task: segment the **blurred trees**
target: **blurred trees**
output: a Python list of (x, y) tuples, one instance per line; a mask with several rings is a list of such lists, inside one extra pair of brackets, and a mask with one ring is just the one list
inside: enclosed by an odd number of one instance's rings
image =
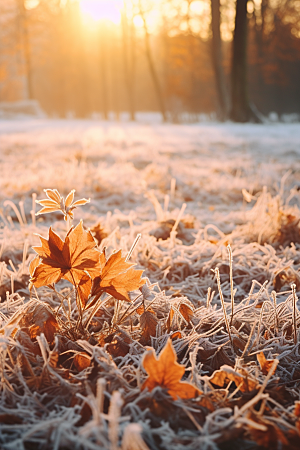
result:
[(215, 74), (217, 91), (219, 100), (219, 112), (218, 117), (222, 120), (228, 119), (230, 105), (229, 102), (229, 94), (223, 67), (222, 45), (221, 32), (221, 13), (220, 9), (221, 7), (220, 0), (211, 0), (211, 19), (212, 41), (212, 51), (211, 49), (212, 56), (213, 66)]
[[(252, 102), (264, 115), (274, 110), (277, 114), (300, 112), (300, 2), (296, 0), (229, 0), (125, 0), (119, 25), (103, 20), (94, 21), (83, 16), (77, 0), (1, 0), (0, 5), (0, 102), (35, 98), (49, 115), (87, 117), (96, 112), (106, 119), (112, 112), (117, 119), (122, 111), (128, 111), (132, 121), (136, 118), (136, 111), (160, 111), (165, 119), (176, 122), (194, 120), (202, 113), (215, 114), (224, 121), (230, 115), (234, 121), (254, 120)], [(240, 15), (235, 15), (235, 6), (239, 6)], [(235, 19), (241, 18), (240, 29)]]
[(149, 69), (154, 86), (161, 114), (165, 123), (167, 119), (165, 104), (164, 96), (162, 91), (161, 84), (157, 71), (155, 62), (153, 57), (152, 52), (150, 41), (150, 35), (147, 22), (146, 13), (143, 5), (141, 0), (138, 0), (138, 13), (141, 18), (143, 23), (144, 33), (145, 49), (147, 60), (149, 65)]
[(135, 83), (136, 55), (136, 35), (134, 23), (134, 12), (124, 1), (124, 7), (121, 13), (122, 35), (122, 48), (124, 67), (124, 75), (128, 98), (128, 109), (130, 114), (130, 118), (133, 122), (135, 119)]

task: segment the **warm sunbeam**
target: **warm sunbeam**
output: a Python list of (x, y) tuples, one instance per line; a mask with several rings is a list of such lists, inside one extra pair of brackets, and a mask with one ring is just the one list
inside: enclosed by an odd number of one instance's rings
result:
[(104, 20), (108, 20), (116, 24), (120, 23), (121, 17), (121, 9), (123, 5), (122, 0), (80, 0), (80, 6), (82, 13), (88, 16), (96, 21)]

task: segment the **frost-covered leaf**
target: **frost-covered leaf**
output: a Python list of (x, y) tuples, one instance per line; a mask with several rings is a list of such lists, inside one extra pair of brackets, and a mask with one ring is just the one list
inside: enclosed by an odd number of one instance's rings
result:
[(220, 370), (216, 370), (213, 374), (209, 379), (210, 382), (218, 386), (222, 387), (227, 384), (231, 381), (235, 383), (237, 387), (239, 387), (242, 392), (250, 392), (258, 387), (258, 382), (248, 375), (245, 369), (239, 373), (229, 366), (223, 365)]
[(148, 377), (142, 385), (142, 390), (147, 388), (151, 392), (157, 385), (167, 390), (170, 396), (172, 396), (175, 401), (178, 397), (184, 399), (190, 399), (202, 394), (202, 392), (189, 382), (180, 381), (185, 373), (185, 367), (177, 363), (176, 358), (176, 353), (173, 347), (171, 339), (168, 339), (167, 343), (157, 359), (155, 355), (154, 349), (148, 350), (143, 357), (142, 364), (148, 375)]
[(87, 277), (95, 278), (101, 269), (100, 254), (95, 248), (95, 242), (90, 232), (84, 230), (81, 221), (75, 228), (70, 230), (64, 242), (50, 227), (48, 240), (40, 236), (41, 243), (41, 247), (33, 247), (41, 259), (40, 265), (36, 265), (37, 261), (33, 260), (31, 268), (32, 272), (31, 283), (38, 287), (44, 286), (58, 282), (62, 278), (67, 280), (75, 286), (79, 286), (80, 296), (86, 300), (88, 296), (88, 289), (90, 285)]
[(263, 352), (261, 352), (257, 354), (257, 359), (259, 363), (261, 369), (264, 375), (268, 375), (268, 374), (274, 363), (274, 361), (277, 361), (277, 363), (275, 363), (275, 367), (273, 368), (272, 375), (275, 373), (277, 365), (278, 365), (279, 361), (274, 359), (268, 360), (265, 357)]
[(140, 320), (140, 324), (142, 331), (142, 336), (143, 344), (145, 343), (146, 345), (150, 344), (151, 336), (155, 337), (156, 335), (156, 329), (158, 322), (158, 320), (155, 313), (152, 312), (147, 310), (141, 314)]
[(91, 362), (91, 357), (86, 353), (82, 352), (76, 354), (73, 361), (75, 367), (78, 371), (79, 372), (85, 369), (90, 366)]
[(67, 196), (65, 200), (56, 189), (45, 189), (44, 192), (46, 193), (47, 199), (40, 200), (36, 200), (36, 204), (37, 203), (44, 207), (39, 211), (35, 214), (38, 215), (58, 211), (62, 212), (66, 221), (68, 217), (73, 219), (73, 211), (77, 206), (81, 206), (86, 204), (90, 202), (90, 199), (81, 199), (74, 202), (74, 196), (75, 190), (71, 190)]
[(139, 289), (144, 284), (145, 280), (141, 279), (144, 270), (137, 270), (131, 267), (134, 265), (132, 263), (128, 263), (124, 257), (122, 257), (121, 250), (117, 251), (119, 252), (113, 253), (107, 260), (104, 252), (101, 259), (102, 263), (102, 269), (97, 277), (93, 280), (92, 295), (99, 295), (104, 292), (105, 292), (111, 295), (118, 300), (132, 301), (127, 293)]

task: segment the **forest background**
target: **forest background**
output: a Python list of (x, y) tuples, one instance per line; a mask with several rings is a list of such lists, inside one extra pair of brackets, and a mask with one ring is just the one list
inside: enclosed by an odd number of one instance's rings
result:
[[(150, 0), (0, 0), (0, 102), (11, 102), (23, 100), (37, 100), (45, 113), (51, 117), (89, 117), (96, 114), (107, 120), (112, 114), (116, 120), (125, 110), (134, 121), (137, 111), (160, 111), (164, 119), (177, 122), (198, 120), (201, 112), (222, 120), (229, 118), (235, 121), (259, 120), (272, 112), (279, 117), (284, 114), (300, 114), (300, 0), (294, 0)], [(88, 2), (98, 4), (93, 14), (86, 13), (84, 7)]]

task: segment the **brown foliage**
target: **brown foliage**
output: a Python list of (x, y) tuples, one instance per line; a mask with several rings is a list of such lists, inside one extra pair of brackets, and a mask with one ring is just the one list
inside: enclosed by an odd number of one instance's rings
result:
[[(53, 343), (55, 334), (59, 331), (59, 326), (56, 319), (46, 306), (38, 304), (26, 312), (18, 325), (24, 330), (28, 330), (31, 339), (33, 340), (42, 333), (44, 334), (48, 342)], [(20, 335), (20, 339), (24, 340), (25, 338)]]
[(285, 446), (290, 444), (289, 443), (282, 430), (277, 426), (273, 423), (264, 418), (259, 417), (258, 415), (253, 413), (249, 413), (249, 418), (261, 426), (265, 429), (259, 429), (255, 427), (249, 427), (249, 433), (252, 439), (260, 446), (268, 449), (273, 448), (277, 448), (279, 442)]
[(108, 236), (108, 234), (102, 226), (100, 222), (90, 228), (90, 230), (93, 236), (96, 240), (98, 244), (99, 245), (102, 241), (104, 239)]
[[(268, 375), (269, 372), (275, 360), (267, 360), (265, 357), (263, 352), (259, 352), (261, 353), (257, 354), (257, 359), (259, 363), (261, 369), (264, 375)], [(279, 361), (277, 361), (277, 362), (274, 368), (273, 367), (272, 375), (275, 373), (277, 365)]]
[(183, 317), (186, 322), (189, 323), (192, 318), (194, 314), (194, 309), (193, 305), (189, 300), (185, 299), (180, 302), (179, 303), (174, 305), (176, 309), (172, 307), (171, 307), (167, 321), (166, 326), (167, 324), (167, 328), (169, 331), (172, 327), (174, 317), (176, 313), (178, 314), (179, 312), (179, 316)]
[(246, 371), (241, 369), (237, 373), (233, 368), (229, 366), (223, 365), (220, 370), (215, 371), (211, 377), (209, 378), (210, 382), (218, 386), (222, 387), (227, 384), (231, 381), (235, 383), (237, 387), (240, 387), (241, 392), (250, 392), (255, 389), (256, 389), (258, 385), (257, 381), (249, 377)]
[(145, 346), (146, 345), (150, 344), (151, 340), (151, 336), (156, 336), (156, 327), (158, 323), (158, 320), (155, 313), (152, 312), (147, 310), (140, 317), (140, 324), (142, 331), (142, 335), (141, 344), (142, 342)]
[(73, 362), (75, 367), (78, 371), (79, 372), (85, 369), (90, 366), (91, 362), (91, 358), (87, 353), (81, 352), (83, 353), (77, 353), (74, 358)]

